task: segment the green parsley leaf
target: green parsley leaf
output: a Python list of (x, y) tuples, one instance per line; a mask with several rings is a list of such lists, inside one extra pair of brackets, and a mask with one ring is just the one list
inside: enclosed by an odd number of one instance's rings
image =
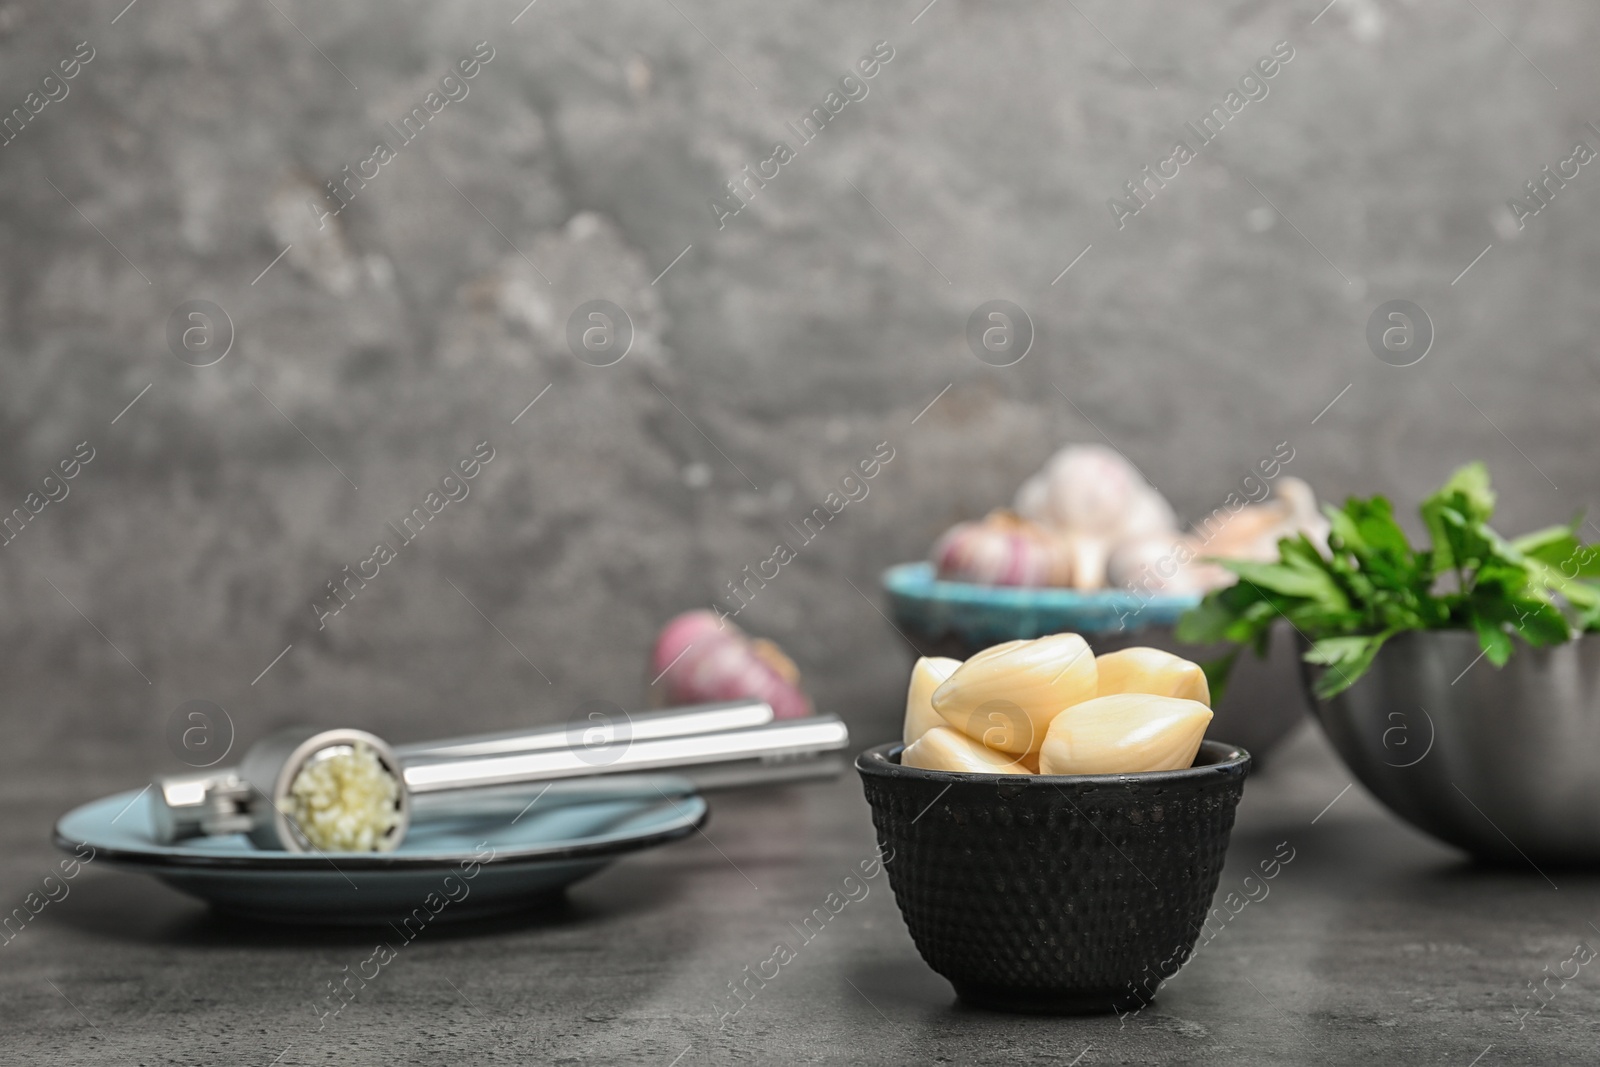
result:
[[(1422, 501), (1418, 510), (1432, 542), (1425, 548), (1412, 547), (1385, 497), (1351, 498), (1341, 507), (1324, 506), (1331, 528), (1325, 549), (1303, 535), (1280, 542), (1276, 561), (1215, 560), (1240, 578), (1235, 585), (1213, 592), (1178, 621), (1177, 637), (1188, 643), (1227, 642), (1264, 651), (1273, 626), (1285, 618), (1312, 645), (1303, 658), (1318, 668), (1313, 691), (1323, 699), (1343, 691), (1366, 672), (1386, 640), (1397, 633), (1433, 630), (1468, 630), (1476, 635), (1487, 659), (1498, 668), (1514, 654), (1517, 641), (1537, 648), (1562, 643), (1582, 631), (1600, 629), (1600, 573), (1600, 544), (1583, 545), (1578, 536), (1580, 518), (1508, 541), (1489, 526), (1496, 500), (1485, 465), (1475, 462), (1459, 468), (1439, 490)], [(1224, 686), (1232, 656), (1209, 667), (1214, 693)]]

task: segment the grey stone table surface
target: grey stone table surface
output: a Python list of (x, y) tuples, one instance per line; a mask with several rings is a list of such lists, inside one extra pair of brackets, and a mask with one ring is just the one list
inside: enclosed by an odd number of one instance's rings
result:
[[(1386, 815), (1349, 776), (1308, 724), (1247, 785), (1222, 882), (1224, 892), (1275, 852), (1294, 851), (1266, 895), (1240, 910), (1143, 1013), (1126, 1019), (1009, 1016), (965, 1008), (917, 956), (881, 874), (736, 1015), (726, 1020), (728, 984), (771, 953), (874, 849), (869, 817), (855, 774), (832, 783), (718, 797), (705, 834), (627, 859), (571, 889), (563, 906), (517, 918), (429, 929), (323, 1027), (314, 1006), (329, 982), (372, 951), (372, 932), (273, 928), (226, 919), (145, 877), (93, 865), (0, 952), (0, 1062), (36, 1064), (310, 1064), (621, 1063), (684, 1067), (707, 1063), (1383, 1063), (1476, 1064), (1593, 1062), (1597, 979), (1586, 972), (1564, 986), (1536, 1016), (1529, 986), (1596, 937), (1600, 879), (1567, 873), (1477, 868)], [(138, 783), (136, 769), (109, 762), (67, 776), (41, 767), (8, 766), (0, 892), (18, 902), (55, 861), (47, 831), (59, 811), (94, 794)], [(863, 744), (892, 729), (880, 716), (857, 723)]]

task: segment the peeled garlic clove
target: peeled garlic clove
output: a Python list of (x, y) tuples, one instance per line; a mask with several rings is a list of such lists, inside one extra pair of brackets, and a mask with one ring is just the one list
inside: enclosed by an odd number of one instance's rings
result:
[(1091, 535), (1067, 535), (1066, 539), (1072, 577), (1072, 587), (1081, 590), (1096, 590), (1104, 587), (1106, 583), (1107, 564), (1111, 549), (1111, 543), (1103, 538)]
[(1197, 664), (1162, 650), (1146, 647), (1131, 647), (1120, 651), (1100, 655), (1096, 659), (1098, 683), (1097, 695), (1144, 694), (1185, 698), (1210, 706), (1209, 687), (1204, 672)]
[(1143, 694), (1115, 694), (1092, 699), (1066, 709), (1051, 722), (1040, 752), (1040, 769), (1043, 774), (1116, 774), (1180, 769), (1191, 766), (1212, 716), (1210, 709), (1196, 700)]
[(907, 695), (903, 732), (903, 742), (909, 746), (934, 727), (946, 725), (932, 706), (931, 700), (934, 690), (961, 665), (961, 661), (944, 657), (920, 657), (913, 668)]
[(985, 746), (1014, 755), (1038, 751), (1051, 722), (1063, 709), (1096, 696), (1097, 682), (1096, 662), (1085, 641), (1078, 634), (1056, 634), (1034, 640), (1013, 641), (987, 649), (964, 662), (933, 694), (932, 705), (945, 722)]
[(1328, 519), (1322, 514), (1314, 493), (1309, 485), (1301, 479), (1286, 476), (1277, 484), (1276, 493), (1288, 505), (1293, 529), (1285, 536), (1293, 536), (1294, 532), (1303, 532), (1325, 552), (1331, 524)]
[(1012, 762), (1002, 754), (989, 749), (948, 726), (934, 726), (903, 751), (900, 762), (904, 766), (933, 770), (993, 774), (1024, 774), (1035, 773), (1018, 762)]
[(1305, 533), (1317, 546), (1325, 549), (1329, 528), (1328, 520), (1319, 514), (1314, 494), (1308, 485), (1298, 478), (1285, 477), (1278, 483), (1275, 497), (1263, 503), (1247, 506), (1219, 523), (1215, 520), (1221, 509), (1196, 527), (1197, 534), (1203, 532), (1207, 543), (1207, 554), (1226, 558), (1271, 561), (1278, 560), (1278, 541)]

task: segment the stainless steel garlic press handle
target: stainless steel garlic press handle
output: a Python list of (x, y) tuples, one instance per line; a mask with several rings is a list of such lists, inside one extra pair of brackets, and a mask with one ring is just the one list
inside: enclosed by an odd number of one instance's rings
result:
[(595, 724), (598, 732), (584, 733), (583, 724), (487, 735), (394, 749), (372, 734), (351, 730), (289, 729), (254, 744), (239, 768), (160, 779), (152, 807), (155, 836), (164, 843), (195, 836), (246, 833), (261, 847), (305, 852), (313, 847), (289, 815), (291, 788), (302, 767), (329, 752), (354, 745), (369, 748), (401, 787), (394, 807), (398, 821), (379, 849), (397, 848), (409, 824), (413, 798), (446, 793), (465, 798), (470, 791), (581, 777), (669, 773), (707, 789), (783, 782), (836, 775), (844, 768), (840, 753), (848, 744), (848, 731), (835, 716), (773, 722), (771, 708), (761, 702), (736, 702), (677, 709)]
[(480, 756), (491, 756), (530, 751), (569, 748), (590, 748), (605, 744), (710, 733), (766, 725), (774, 720), (773, 708), (761, 701), (742, 700), (693, 705), (634, 715), (624, 713), (615, 718), (600, 712), (570, 723), (406, 745), (394, 746), (394, 753), (404, 762)]
[(767, 725), (707, 734), (653, 738), (578, 749), (553, 749), (407, 763), (402, 774), (407, 789), (412, 795), (599, 775), (660, 771), (694, 779), (698, 770), (731, 769), (724, 765), (747, 764), (754, 781), (762, 781), (764, 769), (780, 772), (786, 764), (805, 763), (843, 749), (848, 743), (848, 729), (835, 715), (777, 721)]
[(274, 734), (252, 746), (239, 767), (213, 768), (197, 773), (157, 778), (152, 812), (154, 837), (163, 844), (194, 837), (247, 833), (263, 843), (275, 837), (269, 826), (298, 764), (316, 750), (336, 744), (358, 742), (372, 746), (388, 769), (398, 776), (407, 762), (580, 747), (644, 738), (682, 736), (763, 725), (773, 721), (772, 707), (761, 701), (743, 700), (687, 706), (618, 717), (617, 721), (584, 721), (392, 747), (373, 735), (360, 731), (319, 731), (312, 728), (296, 728)]

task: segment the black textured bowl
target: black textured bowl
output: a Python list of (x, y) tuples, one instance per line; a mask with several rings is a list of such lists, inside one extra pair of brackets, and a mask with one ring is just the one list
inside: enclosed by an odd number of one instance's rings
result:
[(894, 893), (912, 937), (927, 964), (950, 981), (963, 1001), (1000, 1010), (1075, 1014), (1131, 1010), (1151, 1002), (1156, 987), (1189, 957), (1216, 888), (1251, 756), (1236, 746), (1206, 740), (1191, 769), (1124, 775), (989, 775), (940, 772), (900, 766), (899, 742), (870, 748), (856, 759)]

